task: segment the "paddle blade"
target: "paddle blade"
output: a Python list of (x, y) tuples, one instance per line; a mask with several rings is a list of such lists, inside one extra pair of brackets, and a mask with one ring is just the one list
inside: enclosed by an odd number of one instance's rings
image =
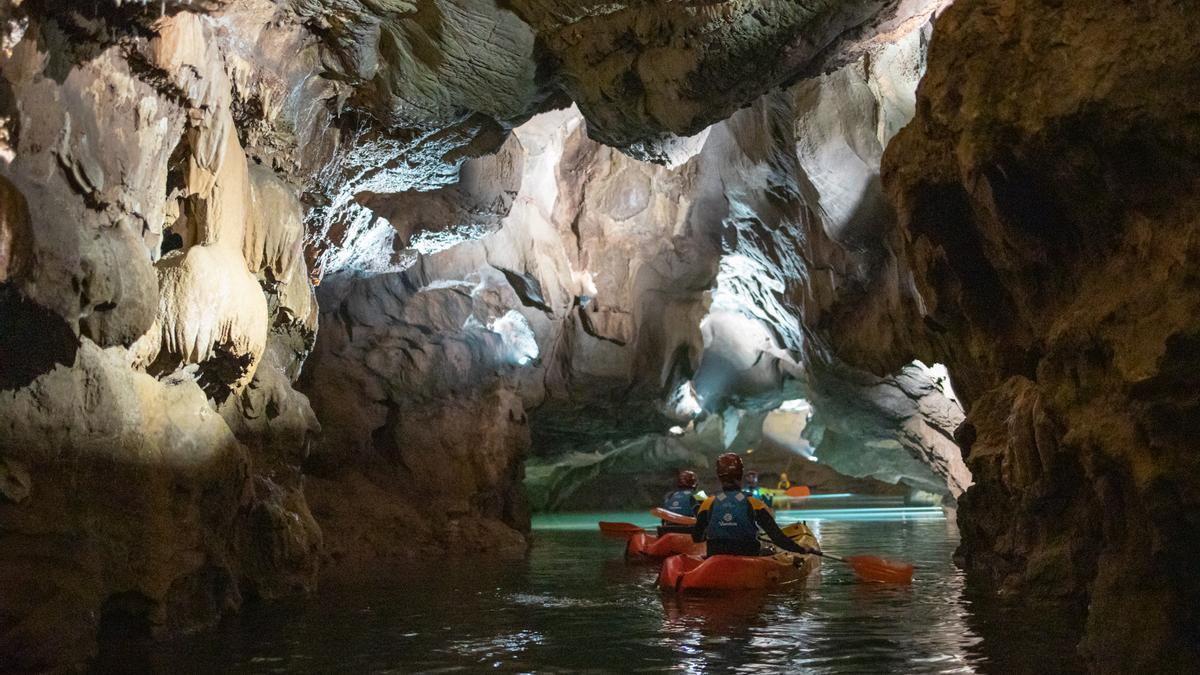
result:
[(886, 560), (875, 556), (867, 556), (850, 556), (845, 559), (851, 566), (860, 579), (873, 582), (897, 584), (911, 584), (914, 570), (911, 564)]
[(678, 514), (656, 506), (649, 511), (652, 515), (664, 521), (675, 524), (682, 525), (694, 525), (696, 521), (694, 517)]
[(643, 528), (631, 523), (617, 522), (599, 521), (599, 528), (602, 533), (617, 536), (629, 536), (643, 532)]

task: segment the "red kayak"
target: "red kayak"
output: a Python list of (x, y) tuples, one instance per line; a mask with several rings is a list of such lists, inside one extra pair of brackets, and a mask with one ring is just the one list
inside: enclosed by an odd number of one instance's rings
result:
[[(704, 558), (694, 555), (678, 555), (667, 558), (663, 563), (658, 582), (663, 591), (715, 593), (774, 588), (803, 581), (820, 566), (820, 556), (811, 554), (804, 555), (782, 552), (769, 556), (745, 556), (717, 555)], [(802, 521), (783, 528), (784, 533), (799, 544), (812, 549), (820, 549), (814, 533)]]
[(626, 558), (631, 561), (655, 562), (674, 555), (703, 555), (707, 545), (702, 542), (693, 542), (690, 534), (676, 533), (667, 533), (657, 537), (643, 533), (632, 534), (628, 540), (626, 550)]
[(717, 593), (735, 591), (770, 589), (802, 581), (819, 566), (819, 556), (783, 553), (772, 556), (745, 556), (717, 555), (706, 558), (690, 555), (678, 555), (665, 559), (657, 582), (663, 590), (678, 592), (706, 592)]

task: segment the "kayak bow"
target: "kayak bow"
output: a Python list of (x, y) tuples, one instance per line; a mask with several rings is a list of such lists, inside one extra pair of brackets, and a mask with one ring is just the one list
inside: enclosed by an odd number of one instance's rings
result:
[(605, 534), (620, 536), (630, 536), (640, 533), (644, 533), (644, 528), (631, 523), (620, 522), (600, 521), (599, 526), (600, 531)]
[(693, 516), (687, 516), (669, 511), (660, 507), (655, 507), (650, 510), (650, 514), (662, 520), (673, 524), (690, 526), (695, 524), (696, 520)]
[(673, 555), (703, 555), (707, 546), (702, 542), (693, 542), (690, 534), (674, 533), (667, 533), (660, 536), (655, 536), (643, 533), (639, 533), (631, 536), (628, 540), (626, 548), (626, 560), (638, 562), (656, 562)]

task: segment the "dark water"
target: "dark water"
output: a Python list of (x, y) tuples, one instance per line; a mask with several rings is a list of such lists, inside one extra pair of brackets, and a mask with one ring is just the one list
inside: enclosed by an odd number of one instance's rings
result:
[(803, 517), (815, 527), (826, 550), (844, 554), (872, 552), (910, 561), (918, 567), (913, 586), (902, 588), (863, 585), (838, 564), (829, 561), (806, 588), (730, 599), (663, 597), (654, 586), (655, 567), (628, 567), (622, 560), (623, 542), (602, 537), (594, 528), (598, 519), (651, 523), (638, 513), (583, 514), (542, 518), (535, 522), (535, 547), (527, 560), (443, 560), (351, 586), (328, 584), (314, 597), (251, 606), (213, 631), (143, 649), (108, 649), (96, 670), (146, 670), (167, 673), (214, 672), (260, 673), (295, 672), (341, 673), (523, 671), (626, 671), (864, 673), (1037, 673), (1079, 671), (1070, 628), (1063, 611), (967, 595), (961, 573), (950, 563), (958, 533), (937, 509), (860, 508), (779, 513), (782, 523)]

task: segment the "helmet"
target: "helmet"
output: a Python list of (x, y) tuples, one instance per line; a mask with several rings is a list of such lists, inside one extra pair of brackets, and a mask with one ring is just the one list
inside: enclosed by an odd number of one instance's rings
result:
[(697, 484), (697, 478), (694, 472), (689, 470), (681, 470), (678, 475), (678, 487), (683, 488), (694, 489)]
[(718, 478), (723, 481), (741, 481), (743, 473), (743, 464), (740, 456), (731, 452), (720, 455), (717, 459), (716, 466)]
[(782, 481), (786, 481), (788, 480), (788, 476), (786, 472), (782, 472), (780, 475), (780, 480)]

